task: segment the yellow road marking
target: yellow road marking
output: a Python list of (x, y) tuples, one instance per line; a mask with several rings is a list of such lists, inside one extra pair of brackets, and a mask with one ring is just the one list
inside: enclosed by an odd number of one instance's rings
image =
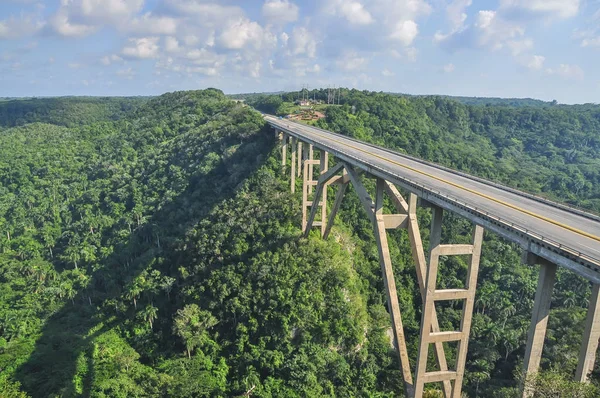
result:
[(354, 146), (352, 145), (321, 134), (313, 131), (311, 133), (321, 137), (372, 156), (412, 171), (466, 191), (513, 209), (547, 222), (583, 236), (587, 237), (596, 241), (600, 242), (600, 237), (559, 222), (544, 216), (535, 213), (495, 198), (477, 191), (449, 181), (431, 174), (403, 164)]

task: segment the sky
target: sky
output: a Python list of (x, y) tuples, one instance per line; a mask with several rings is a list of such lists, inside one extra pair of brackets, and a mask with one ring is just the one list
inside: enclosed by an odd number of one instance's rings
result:
[(288, 91), (335, 86), (390, 92), (496, 97), (526, 97), (570, 103), (600, 103), (600, 0), (0, 0), (0, 97), (80, 95), (155, 95), (171, 91), (216, 87), (227, 93)]

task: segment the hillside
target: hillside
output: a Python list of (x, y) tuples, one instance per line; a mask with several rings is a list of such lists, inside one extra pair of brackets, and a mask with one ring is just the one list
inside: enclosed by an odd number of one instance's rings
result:
[[(397, 396), (403, 394), (399, 367), (388, 337), (389, 320), (373, 232), (354, 193), (347, 194), (330, 240), (300, 237), (300, 188), (291, 196), (287, 178), (282, 175), (276, 138), (257, 111), (234, 103), (217, 90), (170, 93), (144, 101), (120, 99), (122, 114), (108, 112), (103, 100), (83, 100), (90, 114), (78, 124), (71, 113), (40, 117), (35, 107), (18, 119), (0, 120), (0, 187), (0, 397), (145, 396), (239, 396), (251, 390), (254, 397)], [(398, 98), (382, 94), (347, 91), (342, 106), (330, 108), (318, 125), (597, 210), (598, 115), (594, 109), (582, 112), (489, 107), (483, 112), (444, 98)], [(469, 396), (510, 397), (517, 395), (516, 385), (536, 286), (537, 270), (520, 264), (520, 250), (489, 233), (485, 239), (464, 390)], [(581, 391), (582, 396), (597, 397), (597, 387), (583, 388), (565, 381), (575, 366), (590, 287), (571, 273), (559, 273), (544, 360), (545, 380), (552, 380), (564, 392)], [(390, 246), (411, 359), (416, 357), (421, 304), (406, 231), (391, 231)], [(451, 215), (445, 220), (444, 240), (467, 241), (471, 225)], [(466, 267), (459, 259), (447, 260), (441, 286), (453, 284)], [(449, 326), (458, 320), (455, 307), (439, 308), (440, 324)], [(585, 183), (575, 194), (564, 176), (578, 169)], [(255, 98), (276, 109), (287, 96)], [(420, 224), (429, 224), (430, 212), (419, 209)], [(40, 99), (41, 109), (53, 108)]]

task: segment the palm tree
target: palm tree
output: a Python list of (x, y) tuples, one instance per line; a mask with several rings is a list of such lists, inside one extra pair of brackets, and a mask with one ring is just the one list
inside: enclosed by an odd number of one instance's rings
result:
[(153, 322), (157, 317), (158, 309), (151, 304), (147, 306), (146, 307), (143, 312), (143, 316), (146, 321), (149, 322), (151, 330), (153, 327)]

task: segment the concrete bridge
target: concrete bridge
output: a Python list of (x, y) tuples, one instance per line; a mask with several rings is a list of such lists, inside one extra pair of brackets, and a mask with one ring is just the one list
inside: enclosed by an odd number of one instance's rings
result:
[[(320, 227), (323, 238), (328, 236), (348, 185), (352, 184), (373, 227), (377, 243), (394, 338), (400, 361), (407, 397), (421, 398), (426, 383), (442, 382), (445, 398), (460, 398), (465, 368), (484, 228), (522, 246), (526, 263), (541, 266), (524, 361), (524, 371), (527, 378), (538, 371), (543, 347), (557, 266), (564, 267), (591, 281), (593, 285), (576, 375), (577, 381), (586, 382), (593, 368), (600, 335), (600, 217), (560, 204), (370, 144), (317, 128), (265, 115), (265, 120), (274, 128), (282, 143), (282, 164), (285, 170), (289, 152), (291, 169), (291, 191), (295, 190), (297, 177), (303, 176), (302, 209), (302, 229), (307, 236), (312, 227)], [(408, 356), (391, 260), (388, 248), (387, 229), (407, 228), (423, 303), (419, 348), (414, 377)], [(467, 279), (460, 289), (436, 289), (439, 256), (466, 255), (470, 257)], [(474, 223), (473, 240), (470, 245), (441, 243), (441, 228), (444, 211), (451, 211)], [(436, 313), (436, 303), (451, 300), (463, 301), (460, 330), (440, 331)], [(416, 212), (418, 202), (432, 209), (430, 245), (427, 257), (423, 248)], [(456, 363), (448, 367), (443, 342), (458, 342)], [(361, 177), (377, 179), (374, 201), (361, 182)], [(433, 345), (439, 370), (427, 371), (429, 345)], [(396, 209), (396, 214), (384, 214), (383, 196), (388, 195)], [(334, 203), (328, 206), (328, 190), (338, 186)], [(329, 170), (329, 155), (336, 156), (336, 165)], [(397, 186), (410, 193), (408, 199), (401, 196)], [(534, 393), (524, 387), (522, 396), (529, 397)], [(319, 151), (319, 159), (315, 160), (315, 151)]]

